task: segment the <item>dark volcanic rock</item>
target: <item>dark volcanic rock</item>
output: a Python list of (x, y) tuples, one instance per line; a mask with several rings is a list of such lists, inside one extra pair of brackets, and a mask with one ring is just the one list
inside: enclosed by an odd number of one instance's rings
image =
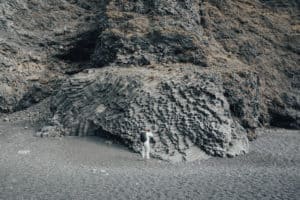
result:
[[(28, 95), (34, 90), (37, 83), (44, 87), (40, 90), (47, 90), (47, 82), (55, 78), (60, 79), (66, 70), (70, 70), (69, 59), (65, 59), (69, 51), (74, 54), (72, 58), (76, 56), (81, 59), (77, 54), (82, 54), (85, 59), (90, 52), (93, 52), (93, 45), (96, 39), (92, 37), (89, 33), (97, 27), (95, 23), (97, 17), (97, 13), (101, 14), (102, 5), (106, 2), (99, 0), (81, 1), (65, 0), (67, 1), (54, 0), (40, 1), (24, 0), (20, 1), (10, 0), (1, 0), (0, 3), (0, 97), (0, 112), (10, 112), (32, 105), (27, 103), (36, 101), (28, 101), (23, 105), (21, 105), (24, 100), (21, 100), (24, 96)], [(91, 49), (76, 50), (77, 43), (83, 47), (91, 47)], [(83, 46), (81, 41), (86, 41), (86, 38), (93, 38), (93, 44), (85, 42)], [(78, 63), (72, 65), (72, 69), (77, 68)], [(52, 94), (47, 92), (46, 94)]]
[[(253, 82), (247, 83), (250, 79), (241, 77), (239, 81), (229, 77), (225, 85), (226, 95), (230, 103), (234, 116), (238, 117), (245, 128), (253, 129), (260, 125), (273, 125), (272, 118), (274, 111), (272, 102), (274, 98), (278, 99), (283, 92), (288, 96), (299, 96), (299, 84), (294, 84), (295, 76), (299, 76), (299, 54), (298, 50), (299, 32), (297, 16), (299, 5), (298, 1), (262, 1), (258, 2), (246, 1), (236, 4), (232, 1), (178, 1), (174, 0), (162, 1), (112, 1), (106, 6), (105, 19), (105, 28), (101, 30), (92, 59), (93, 67), (100, 67), (108, 65), (127, 66), (139, 66), (187, 63), (203, 67), (223, 67), (219, 70), (227, 68), (239, 68), (242, 74), (245, 67), (246, 71), (250, 69), (258, 75), (253, 77)], [(290, 128), (299, 126), (294, 114), (300, 112), (298, 108), (285, 105), (283, 109), (275, 108), (285, 116)], [(280, 85), (278, 79), (285, 83)], [(240, 88), (234, 86), (242, 84)], [(258, 84), (259, 78), (262, 84)], [(278, 14), (274, 14), (275, 10)]]
[(223, 94), (221, 77), (216, 74), (210, 74), (190, 73), (183, 70), (181, 75), (177, 76), (178, 71), (171, 76), (167, 70), (154, 70), (134, 69), (128, 70), (120, 69), (114, 72), (109, 68), (102, 70), (98, 70), (88, 73), (78, 74), (66, 82), (51, 102), (51, 109), (54, 114), (54, 125), (64, 127), (64, 133), (68, 135), (77, 135), (81, 136), (94, 134), (110, 138), (117, 138), (135, 151), (140, 151), (140, 133), (146, 127), (150, 127), (154, 132), (154, 138), (155, 142), (153, 155), (167, 160), (191, 160), (203, 156), (203, 150), (206, 154), (223, 157), (239, 155), (248, 152), (248, 141), (243, 128), (232, 119), (228, 102)]
[(202, 4), (197, 1), (188, 1), (184, 2), (175, 0), (169, 1), (156, 1), (138, 1), (134, 2), (118, 1), (111, 1), (107, 7), (106, 13), (107, 21), (107, 26), (100, 35), (92, 59), (94, 66), (99, 67), (111, 64), (115, 64), (121, 66), (136, 65), (140, 66), (152, 64), (173, 63), (191, 63), (202, 66), (207, 66), (207, 53), (206, 49), (208, 44), (203, 38), (203, 29), (200, 23), (202, 14), (198, 11)]
[(224, 81), (223, 85), (225, 90), (224, 94), (228, 101), (229, 102), (231, 114), (236, 118), (243, 127), (247, 130), (249, 139), (253, 139), (253, 137), (256, 137), (254, 130), (262, 125), (264, 122), (259, 119), (265, 119), (264, 113), (262, 110), (261, 105), (262, 101), (261, 96), (261, 87), (259, 77), (257, 73), (246, 71), (235, 73), (227, 73), (223, 74)]
[[(156, 156), (171, 159), (189, 159), (190, 155), (201, 155), (202, 150), (210, 155), (231, 156), (247, 151), (247, 140), (245, 136), (247, 131), (249, 139), (255, 138), (255, 128), (262, 126), (273, 126), (299, 129), (300, 98), (299, 37), (299, 2), (295, 0), (289, 1), (246, 0), (242, 1), (200, 0), (196, 1), (168, 0), (139, 0), (135, 1), (115, 0), (94, 0), (88, 1), (78, 0), (18, 1), (0, 1), (0, 112), (10, 112), (28, 107), (48, 96), (56, 94), (52, 99), (53, 124), (44, 129), (44, 133), (75, 135), (98, 134), (119, 139), (133, 149), (138, 150), (137, 135), (146, 125), (156, 130)], [(93, 75), (90, 68), (99, 68)], [(60, 90), (61, 80), (66, 80)]]
[(19, 105), (15, 108), (17, 112), (17, 110), (21, 110), (29, 107), (39, 102), (52, 94), (52, 89), (45, 86), (38, 84), (34, 84), (29, 90), (21, 99), (19, 102)]
[[(223, 1), (209, 0), (207, 6), (207, 11), (210, 23), (208, 30), (229, 55), (229, 59), (237, 58), (258, 74), (260, 81), (260, 95), (252, 97), (248, 95), (239, 95), (240, 103), (234, 105), (240, 116), (245, 116), (241, 111), (249, 110), (245, 114), (252, 117), (252, 121), (256, 121), (257, 113), (252, 113), (255, 109), (260, 111), (259, 118), (261, 124), (290, 128), (294, 128), (299, 127), (299, 121), (296, 120), (296, 113), (300, 112), (299, 108), (295, 106), (289, 106), (287, 102), (280, 99), (283, 94), (299, 103), (300, 88), (297, 84), (300, 72), (299, 63), (299, 53), (297, 50), (299, 46), (299, 33), (300, 35), (298, 12), (299, 14), (299, 1), (285, 1), (277, 0), (273, 1), (261, 0), (260, 2), (246, 1), (241, 4), (234, 4), (233, 1)], [(259, 98), (259, 105), (250, 103), (244, 104), (250, 99), (242, 97)], [(230, 93), (237, 94), (239, 90), (232, 89)], [(244, 91), (253, 94), (250, 90), (251, 86)], [(234, 80), (228, 84), (233, 85), (238, 82)], [(235, 100), (229, 100), (229, 102), (238, 102), (236, 98)], [(277, 124), (273, 119), (280, 119)], [(280, 104), (274, 103), (274, 100)], [(281, 120), (286, 122), (280, 123)], [(282, 117), (278, 118), (279, 114)]]

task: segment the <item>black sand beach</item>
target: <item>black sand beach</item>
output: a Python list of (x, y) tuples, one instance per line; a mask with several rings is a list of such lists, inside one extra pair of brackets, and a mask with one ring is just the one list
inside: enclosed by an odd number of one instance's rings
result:
[(251, 144), (251, 150), (249, 154), (234, 158), (213, 158), (194, 162), (173, 164), (153, 159), (147, 162), (141, 160), (140, 156), (117, 144), (108, 144), (103, 139), (95, 137), (79, 137), (45, 138), (33, 137), (34, 129), (21, 122), (15, 123), (1, 121), (0, 126), (1, 133), (0, 138), (0, 199), (6, 200), (15, 199), (153, 199), (282, 199), (298, 199), (300, 195), (300, 135), (298, 131), (278, 130), (260, 130), (259, 138)]
[[(0, 0), (0, 200), (207, 200), (300, 200), (300, 4), (300, 0), (202, 0), (194, 1), (172, 0), (140, 0), (136, 1), (120, 0)], [(171, 163), (153, 158), (148, 161), (142, 160), (139, 154), (140, 132), (149, 128), (153, 135), (155, 145), (153, 157), (178, 161), (185, 160), (190, 162)], [(123, 142), (110, 142), (108, 138)]]

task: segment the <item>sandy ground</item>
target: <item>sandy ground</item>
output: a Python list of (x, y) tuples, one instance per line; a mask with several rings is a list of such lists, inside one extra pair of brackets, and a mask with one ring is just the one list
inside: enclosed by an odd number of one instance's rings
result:
[[(155, 200), (164, 199), (251, 199), (300, 199), (300, 131), (276, 130), (261, 130), (259, 137), (256, 141), (251, 143), (251, 150), (249, 154), (234, 158), (215, 158), (187, 163), (172, 164), (153, 159), (147, 162), (141, 160), (140, 156), (117, 144), (107, 144), (103, 139), (95, 137), (88, 137), (40, 138), (32, 136), (35, 129), (26, 119), (21, 117), (18, 121), (16, 116), (9, 116), (14, 122), (3, 122), (3, 116), (0, 121), (0, 200), (39, 199), (59, 199), (63, 200), (72, 199), (113, 199), (142, 199), (151, 199)], [(23, 113), (23, 115), (29, 116), (29, 114)]]

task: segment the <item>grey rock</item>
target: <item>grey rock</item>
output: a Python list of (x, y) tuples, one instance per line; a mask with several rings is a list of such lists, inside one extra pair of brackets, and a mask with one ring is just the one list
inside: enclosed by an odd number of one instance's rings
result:
[(203, 39), (204, 33), (203, 27), (199, 24), (201, 20), (201, 14), (198, 8), (203, 5), (198, 1), (188, 1), (184, 2), (175, 0), (162, 1), (156, 0), (150, 3), (147, 1), (127, 2), (122, 4), (109, 4), (106, 8), (107, 26), (100, 34), (95, 50), (92, 56), (92, 62), (95, 67), (99, 67), (111, 64), (123, 66), (131, 66), (129, 65), (142, 66), (152, 64), (175, 63), (192, 63), (201, 66), (207, 67), (207, 57), (206, 44)]
[[(299, 60), (299, 31), (297, 27), (297, 18), (299, 4), (298, 0), (286, 1), (271, 1), (263, 0), (252, 2), (253, 6), (249, 8), (248, 1), (239, 2), (214, 0), (203, 1), (155, 0), (150, 2), (145, 0), (131, 1), (109, 1), (103, 0), (81, 1), (65, 1), (49, 0), (45, 2), (7, 0), (0, 2), (0, 36), (0, 113), (7, 113), (26, 108), (55, 93), (66, 76), (94, 67), (103, 67), (108, 65), (128, 67), (132, 66), (149, 67), (164, 66), (172, 68), (173, 65), (194, 65), (211, 70), (232, 71), (243, 73), (253, 72), (251, 78), (241, 76), (238, 80), (228, 77), (224, 87), (233, 115), (237, 117), (244, 128), (253, 130), (260, 126), (276, 126), (290, 128), (300, 127), (298, 113), (299, 113), (298, 100), (294, 104), (289, 100), (299, 96), (300, 81)], [(250, 78), (256, 89), (247, 88), (247, 82)], [(256, 13), (258, 9), (262, 10), (255, 15), (250, 13)], [(288, 97), (283, 99), (283, 93)], [(255, 77), (259, 77), (259, 84)], [(244, 96), (243, 92), (250, 93)], [(281, 121), (285, 123), (276, 123)]]
[[(69, 63), (73, 63), (72, 59), (68, 59), (69, 52), (73, 53), (73, 57), (78, 57), (79, 54), (86, 56), (90, 51), (93, 51), (93, 47), (89, 48), (90, 30), (96, 28), (95, 19), (96, 17), (95, 12), (99, 12), (104, 7), (102, 1), (94, 0), (88, 2), (80, 1), (63, 1), (51, 0), (43, 2), (35, 1), (23, 1), (8, 0), (4, 1), (0, 1), (0, 99), (0, 113), (8, 113), (29, 107), (49, 96), (54, 92), (58, 85), (50, 83), (54, 78), (54, 82), (60, 79), (63, 72), (68, 71), (69, 67)], [(81, 52), (78, 51), (77, 43), (82, 44), (87, 44), (87, 46), (81, 46)], [(79, 68), (75, 63), (71, 69)]]
[(3, 121), (5, 122), (9, 122), (11, 120), (8, 118), (4, 118)]
[(44, 126), (41, 130), (35, 133), (35, 136), (40, 137), (57, 137), (57, 136), (59, 137), (64, 135), (63, 129), (58, 126)]
[[(235, 156), (247, 151), (248, 142), (244, 135), (253, 140), (256, 136), (255, 129), (262, 126), (271, 126), (300, 129), (300, 103), (299, 39), (298, 20), (299, 4), (298, 0), (286, 1), (231, 1), (212, 0), (204, 1), (156, 0), (118, 1), (94, 0), (60, 1), (56, 0), (40, 1), (21, 1), (7, 0), (0, 2), (0, 107), (0, 113), (8, 113), (28, 108), (48, 97), (54, 95), (51, 102), (52, 120), (38, 135), (42, 136), (99, 134), (103, 137), (119, 140), (135, 151), (139, 149), (137, 134), (147, 125), (157, 132), (157, 136), (153, 155), (164, 159), (181, 160), (192, 160), (197, 155)], [(35, 116), (30, 115), (25, 118), (34, 121)], [(69, 75), (77, 74), (68, 79)]]
[[(211, 75), (197, 73), (187, 76), (169, 76), (167, 80), (162, 78), (165, 74), (149, 70), (142, 70), (136, 69), (129, 73), (124, 70), (114, 73), (109, 70), (99, 70), (93, 74), (81, 73), (69, 79), (52, 99), (51, 106), (57, 125), (63, 127), (64, 134), (81, 136), (90, 135), (96, 135), (111, 139), (117, 139), (136, 152), (140, 151), (140, 145), (139, 136), (145, 127), (151, 127), (154, 133), (153, 156), (163, 159), (177, 161), (192, 159), (188, 156), (190, 149), (195, 154), (206, 154), (220, 157), (241, 155), (248, 152), (248, 141), (245, 130), (231, 117), (229, 105), (223, 93), (221, 77), (215, 74)], [(197, 146), (197, 152), (194, 150), (193, 146)], [(151, 78), (150, 73), (157, 77)]]

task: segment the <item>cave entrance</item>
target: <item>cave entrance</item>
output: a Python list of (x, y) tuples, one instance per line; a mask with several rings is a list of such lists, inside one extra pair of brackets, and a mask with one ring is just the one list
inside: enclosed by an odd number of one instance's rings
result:
[(97, 29), (93, 29), (78, 35), (74, 37), (68, 39), (68, 41), (65, 41), (66, 45), (67, 46), (62, 46), (61, 53), (56, 55), (56, 59), (57, 58), (61, 60), (65, 63), (66, 63), (67, 68), (64, 69), (65, 74), (71, 75), (74, 74), (78, 73), (86, 69), (91, 68), (91, 57), (94, 52), (99, 32), (99, 30)]
[(111, 141), (116, 144), (120, 144), (122, 145), (129, 146), (127, 145), (131, 143), (127, 140), (117, 135), (111, 133), (105, 130), (100, 126), (101, 127), (97, 127), (93, 132), (93, 135), (97, 137), (99, 137), (106, 140)]
[(294, 119), (290, 116), (275, 112), (270, 112), (270, 125), (274, 127), (290, 129), (297, 129), (297, 123), (296, 119)]
[(66, 61), (72, 63), (81, 63), (90, 62), (90, 58), (94, 51), (96, 44), (97, 39), (99, 32), (96, 28), (87, 32), (80, 34), (77, 36), (70, 39), (72, 41), (69, 45), (69, 47), (67, 51), (59, 55), (57, 55), (58, 58)]

